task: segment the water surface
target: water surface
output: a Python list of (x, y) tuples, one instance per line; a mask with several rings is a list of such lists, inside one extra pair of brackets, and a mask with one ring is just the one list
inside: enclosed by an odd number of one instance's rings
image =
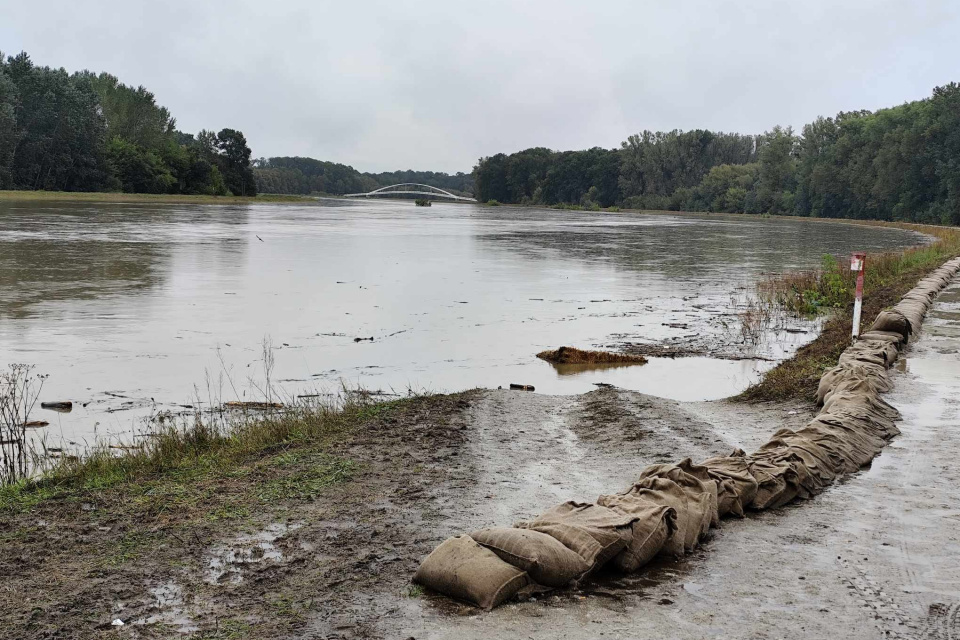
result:
[[(0, 202), (0, 363), (26, 362), (48, 375), (42, 400), (74, 400), (73, 413), (35, 412), (34, 417), (50, 421), (47, 434), (76, 442), (127, 432), (145, 415), (216, 399), (260, 399), (264, 338), (271, 340), (275, 379), (290, 395), (325, 392), (344, 384), (397, 393), (415, 390), (447, 391), (523, 383), (548, 393), (580, 393), (601, 382), (681, 400), (721, 398), (742, 390), (772, 363), (766, 360), (654, 359), (647, 365), (562, 374), (533, 355), (564, 344), (593, 349), (627, 339), (655, 342), (697, 333), (725, 331), (737, 323), (731, 304), (765, 272), (816, 266), (824, 253), (871, 252), (917, 244), (919, 235), (904, 231), (812, 221), (710, 216), (606, 214), (438, 203), (426, 210), (404, 201), (325, 201), (314, 204), (196, 205)], [(785, 332), (763, 346), (761, 355), (781, 357), (813, 335)], [(744, 344), (745, 357), (756, 352)]]

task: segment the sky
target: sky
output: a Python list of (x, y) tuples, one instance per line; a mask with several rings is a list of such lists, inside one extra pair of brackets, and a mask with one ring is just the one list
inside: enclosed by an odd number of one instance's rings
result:
[(778, 124), (799, 127), (820, 115), (890, 106), (928, 96), (934, 86), (960, 80), (960, 4), (955, 0), (580, 0), (422, 0), (415, 2), (296, 0), (100, 0), (94, 1), (0, 0), (0, 50), (9, 55), (25, 49), (38, 64), (75, 70), (109, 71), (128, 84), (146, 86), (172, 113), (183, 132), (230, 127), (244, 132), (255, 156), (301, 155), (350, 164), (362, 171), (408, 169), (469, 172), (480, 157), (538, 146), (562, 150), (618, 146), (628, 135), (642, 131), (702, 128), (758, 134)]

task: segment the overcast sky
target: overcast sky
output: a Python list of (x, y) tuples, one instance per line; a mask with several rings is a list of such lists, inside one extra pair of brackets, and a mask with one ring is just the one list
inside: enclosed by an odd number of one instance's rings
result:
[(756, 134), (778, 124), (800, 126), (818, 115), (833, 115), (839, 110), (874, 109), (928, 96), (933, 86), (960, 79), (960, 3), (955, 0), (759, 0), (754, 2), (714, 0), (552, 0), (383, 2), (303, 0), (101, 0), (96, 2), (0, 0), (0, 49), (9, 55), (25, 49), (38, 64), (115, 73), (126, 84), (144, 84), (175, 116), (182, 131), (231, 127), (244, 131), (255, 156), (303, 155), (350, 164), (361, 170), (424, 169), (468, 172), (479, 157), (541, 145), (560, 150), (615, 145), (637, 131), (703, 128)]

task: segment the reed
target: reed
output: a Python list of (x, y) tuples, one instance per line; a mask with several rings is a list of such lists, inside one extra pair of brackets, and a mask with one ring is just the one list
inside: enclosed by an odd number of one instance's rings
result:
[(22, 364), (11, 364), (6, 371), (0, 372), (0, 485), (16, 483), (26, 478), (30, 474), (31, 464), (27, 432), (30, 414), (36, 403), (43, 385), (44, 377), (33, 373), (33, 366)]

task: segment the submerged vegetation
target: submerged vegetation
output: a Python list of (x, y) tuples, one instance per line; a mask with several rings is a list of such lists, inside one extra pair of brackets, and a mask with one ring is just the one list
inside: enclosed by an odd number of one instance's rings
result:
[(57, 498), (67, 500), (113, 488), (134, 492), (150, 503), (158, 485), (189, 480), (198, 482), (248, 473), (243, 468), (265, 464), (285, 466), (309, 462), (301, 474), (293, 478), (285, 477), (260, 488), (267, 493), (301, 494), (314, 492), (323, 486), (347, 479), (356, 467), (348, 461), (330, 457), (324, 452), (330, 440), (361, 424), (390, 414), (417, 398), (384, 402), (374, 401), (368, 394), (350, 393), (339, 403), (301, 402), (278, 409), (260, 412), (197, 413), (187, 421), (159, 421), (147, 438), (118, 450), (102, 444), (78, 455), (41, 459), (42, 452), (34, 452), (30, 462), (43, 473), (26, 479), (22, 476), (0, 488), (0, 511), (28, 509), (39, 501)]
[[(849, 270), (849, 263), (826, 255), (821, 270), (787, 273), (769, 277), (757, 286), (762, 305), (775, 306), (799, 315), (808, 316), (827, 310), (833, 311), (819, 336), (809, 344), (799, 349), (796, 355), (765, 374), (763, 380), (745, 391), (736, 398), (745, 401), (765, 401), (795, 399), (812, 399), (823, 372), (836, 365), (839, 356), (851, 341), (856, 273)], [(960, 253), (960, 229), (900, 223), (892, 226), (925, 233), (935, 237), (934, 243), (895, 252), (868, 255), (864, 272), (863, 329), (869, 326), (880, 311), (893, 305), (924, 276)]]

